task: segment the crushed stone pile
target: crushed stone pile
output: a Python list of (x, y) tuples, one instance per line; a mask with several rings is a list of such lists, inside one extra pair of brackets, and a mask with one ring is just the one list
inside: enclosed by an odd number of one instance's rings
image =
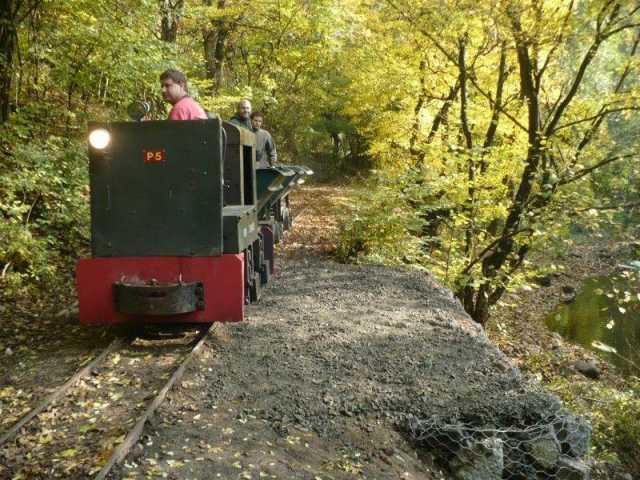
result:
[[(588, 465), (581, 461), (588, 447), (590, 429), (583, 421), (568, 414), (556, 398), (542, 393), (526, 381), (501, 352), (488, 341), (481, 328), (468, 317), (454, 296), (426, 273), (385, 267), (344, 265), (317, 257), (284, 259), (281, 271), (258, 305), (248, 307), (247, 321), (239, 324), (219, 324), (214, 327), (209, 352), (192, 371), (192, 377), (166, 406), (148, 436), (152, 441), (138, 457), (131, 457), (127, 476), (144, 475), (178, 460), (165, 452), (183, 450), (176, 478), (223, 478), (242, 473), (247, 478), (499, 478), (510, 463), (510, 436), (477, 432), (537, 431), (526, 449), (518, 450), (519, 477), (534, 468), (536, 478), (588, 478)], [(565, 417), (582, 433), (574, 449), (561, 436)], [(199, 439), (192, 453), (185, 453), (184, 438)], [(443, 439), (452, 427), (460, 443)], [(539, 427), (552, 417), (558, 428)], [(561, 461), (569, 474), (556, 477)]]

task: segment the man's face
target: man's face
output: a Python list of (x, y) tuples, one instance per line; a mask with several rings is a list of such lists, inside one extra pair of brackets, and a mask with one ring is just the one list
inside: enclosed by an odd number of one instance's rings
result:
[(248, 119), (250, 116), (252, 111), (252, 107), (250, 102), (248, 101), (243, 101), (238, 104), (238, 108), (237, 112), (240, 117), (244, 119)]
[(263, 123), (263, 118), (260, 116), (254, 116), (256, 117), (252, 118), (252, 124), (253, 128), (257, 130), (261, 128)]
[(186, 95), (186, 92), (183, 85), (179, 83), (175, 83), (172, 79), (169, 78), (161, 80), (161, 92), (164, 100), (172, 104), (174, 104)]

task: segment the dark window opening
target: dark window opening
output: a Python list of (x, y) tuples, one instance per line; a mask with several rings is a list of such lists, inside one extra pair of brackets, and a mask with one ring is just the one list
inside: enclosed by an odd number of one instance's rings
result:
[(243, 145), (243, 164), (244, 186), (244, 205), (251, 205), (255, 204), (254, 193), (253, 161), (253, 147), (251, 146)]

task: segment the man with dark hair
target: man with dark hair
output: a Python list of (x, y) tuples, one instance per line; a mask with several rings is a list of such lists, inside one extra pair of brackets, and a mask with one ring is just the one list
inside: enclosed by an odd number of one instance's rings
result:
[(277, 154), (275, 144), (270, 133), (262, 128), (264, 117), (261, 112), (255, 112), (251, 114), (253, 130), (256, 136), (256, 162), (258, 168), (265, 168), (274, 165), (277, 161)]
[(236, 113), (229, 121), (233, 124), (237, 126), (242, 127), (251, 131), (253, 130), (250, 116), (252, 111), (252, 105), (248, 99), (242, 99), (237, 105), (237, 109)]
[(168, 120), (192, 120), (207, 119), (207, 115), (202, 107), (188, 95), (188, 89), (186, 76), (182, 72), (172, 69), (168, 69), (160, 75), (161, 91), (164, 100), (174, 105), (169, 114)]

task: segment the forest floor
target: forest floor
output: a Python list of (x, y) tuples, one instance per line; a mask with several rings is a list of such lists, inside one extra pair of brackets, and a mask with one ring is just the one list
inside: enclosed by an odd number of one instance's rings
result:
[[(495, 347), (463, 311), (450, 292), (426, 274), (405, 269), (337, 264), (329, 258), (337, 232), (336, 209), (349, 192), (345, 187), (311, 186), (292, 198), (300, 214), (280, 250), (279, 272), (259, 303), (247, 308), (245, 323), (215, 325), (205, 348), (146, 428), (144, 436), (112, 478), (295, 479), (431, 479), (450, 478), (425, 451), (416, 448), (409, 432), (410, 419), (467, 417), (496, 422), (503, 417), (534, 420), (558, 406), (524, 378), (509, 359)], [(142, 385), (145, 362), (156, 357), (169, 364), (165, 347), (156, 352), (151, 349), (124, 362), (125, 354), (109, 361), (120, 369), (99, 385), (100, 372), (81, 390), (53, 407), (15, 442), (0, 448), (0, 479), (48, 478), (85, 478), (116, 446), (127, 427), (117, 415), (126, 402), (140, 402), (140, 395), (128, 397), (127, 391)], [(75, 315), (64, 308), (56, 315), (29, 313), (4, 306), (0, 328), (0, 433), (54, 386), (58, 385), (97, 349), (109, 343), (113, 333), (102, 329), (90, 330), (79, 327)], [(100, 401), (98, 407), (113, 419), (108, 426), (96, 426), (89, 417), (79, 431), (54, 426), (74, 404), (81, 403), (87, 391), (103, 389), (108, 382), (121, 388)], [(517, 362), (523, 353), (509, 346), (509, 339), (494, 337)], [(37, 465), (43, 458), (49, 462), (45, 468)], [(15, 453), (26, 446), (28, 455)]]

